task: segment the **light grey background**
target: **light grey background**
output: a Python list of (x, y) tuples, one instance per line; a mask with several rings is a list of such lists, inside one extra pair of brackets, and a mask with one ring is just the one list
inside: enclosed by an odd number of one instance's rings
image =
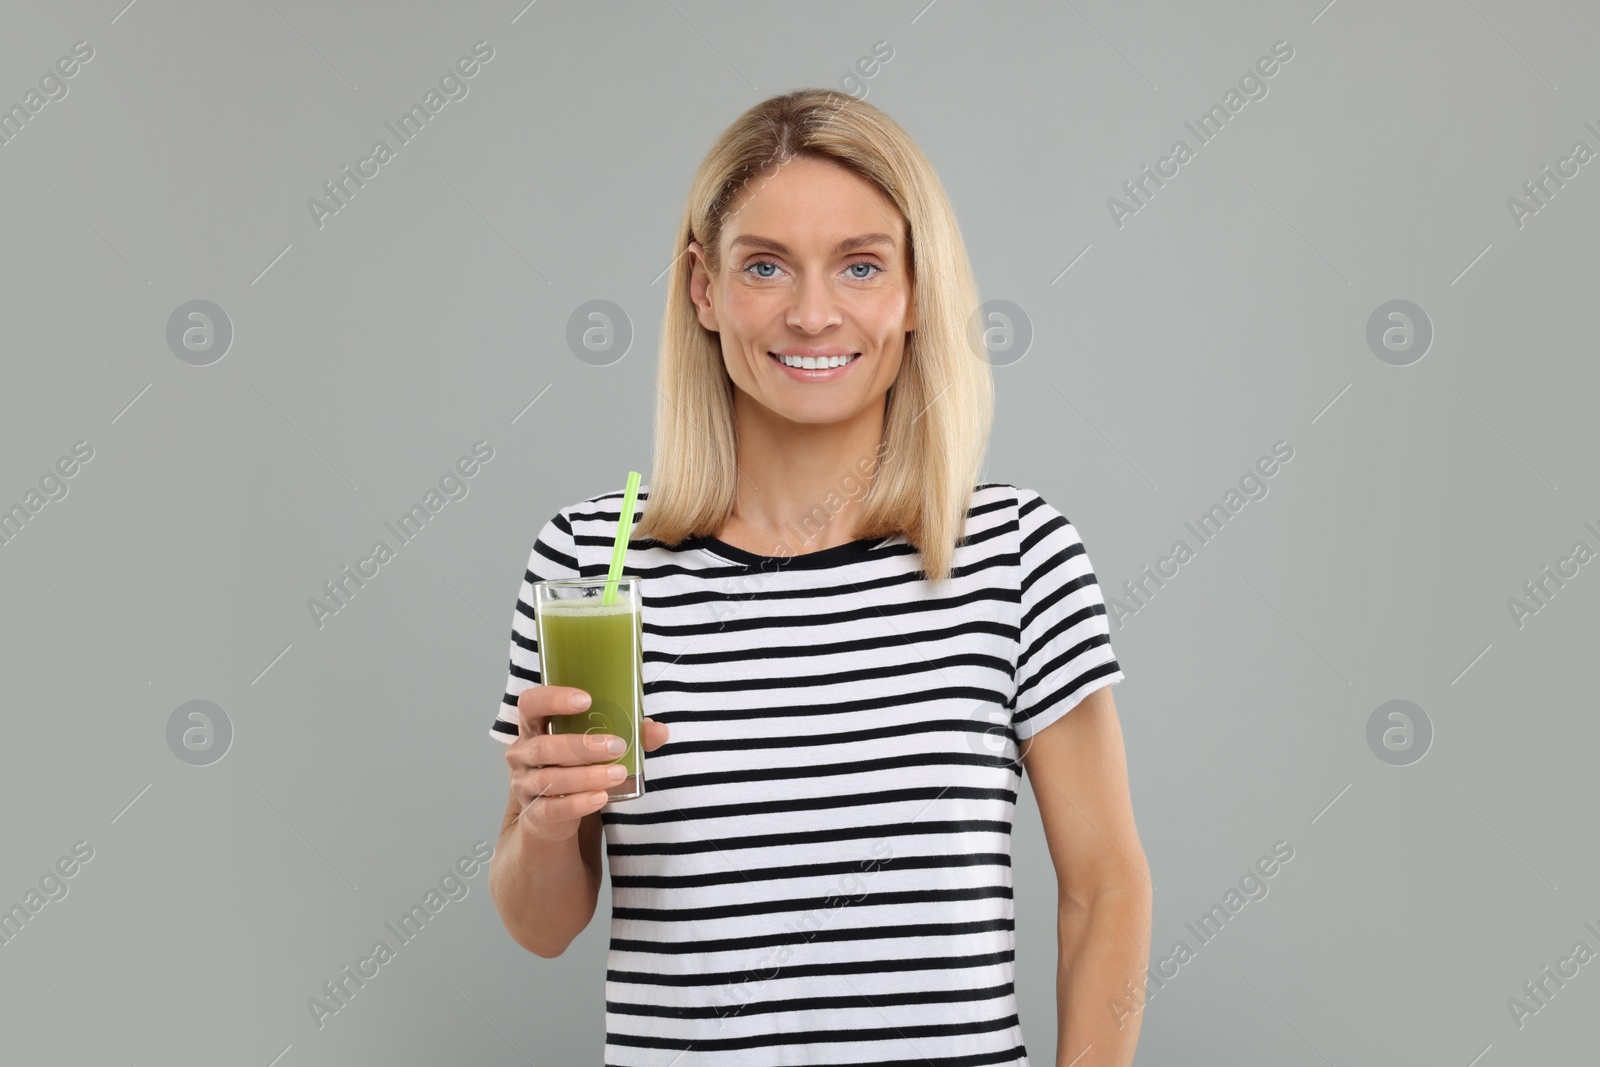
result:
[[(1148, 1001), (1139, 1064), (1551, 1064), (1593, 1053), (1600, 963), (1590, 963), (1519, 1029), (1506, 1002), (1581, 940), (1600, 950), (1600, 867), (1593, 847), (1597, 564), (1588, 564), (1519, 628), (1507, 601), (1600, 526), (1595, 450), (1594, 258), (1600, 162), (1590, 162), (1520, 228), (1506, 202), (1580, 140), (1600, 150), (1600, 15), (1587, 3), (1489, 0), (1010, 4), (461, 3), (98, 1), (7, 4), (0, 19), (0, 104), (18, 103), (57, 58), (87, 39), (95, 55), (0, 153), (4, 390), (0, 405), (0, 505), (10, 508), (80, 439), (95, 455), (0, 553), (4, 722), (0, 904), (9, 909), (79, 840), (95, 853), (0, 954), (3, 1059), (84, 1064), (599, 1063), (607, 909), (560, 960), (534, 958), (505, 936), (481, 874), (320, 1030), (306, 1005), (480, 840), (493, 842), (507, 792), (503, 749), (485, 734), (502, 694), (511, 612), (533, 535), (554, 510), (649, 471), (655, 346), (672, 238), (694, 168), (717, 133), (750, 103), (799, 86), (834, 86), (882, 40), (894, 56), (859, 86), (921, 142), (953, 199), (985, 299), (1013, 301), (1035, 331), (1026, 357), (997, 368), (998, 419), (983, 476), (1035, 488), (1077, 524), (1109, 596), (1184, 538), (1196, 556), (1113, 632), (1135, 809), (1156, 885), (1152, 961), (1185, 939), (1196, 954)], [(1034, 1064), (1054, 1062), (1054, 884), (1033, 798), (1022, 797), (1015, 841), (1020, 1010)], [(321, 229), (305, 206), (480, 39), (495, 50), (468, 87)], [(495, 454), (417, 538), (319, 629), (306, 602), (356, 560), (478, 440)], [(595, 367), (567, 347), (568, 316), (596, 298), (624, 308), (636, 336), (623, 359)], [(167, 346), (168, 317), (196, 298), (223, 308), (235, 337), (220, 362), (190, 366)], [(1418, 704), (1435, 732), (1425, 759), (1394, 767), (1368, 748), (1368, 718), (1395, 698)], [(1395, 367), (1368, 348), (1368, 317), (1397, 298), (1419, 305), (1435, 332), (1424, 359)], [(192, 699), (219, 705), (234, 730), (224, 759), (194, 767), (168, 748), (168, 719)], [(1185, 130), (1281, 39), (1295, 54), (1210, 145)], [(1281, 439), (1295, 457), (1204, 547), (1186, 529)], [(1208, 945), (1187, 931), (1280, 839), (1295, 855)], [(1182, 136), (1196, 156), (1120, 229), (1106, 203)]]

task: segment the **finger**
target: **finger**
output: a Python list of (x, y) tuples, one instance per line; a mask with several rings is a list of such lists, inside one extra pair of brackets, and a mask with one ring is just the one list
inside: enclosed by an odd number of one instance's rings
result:
[(607, 789), (618, 784), (626, 776), (626, 769), (619, 763), (580, 766), (543, 766), (532, 768), (519, 776), (519, 783), (525, 794), (534, 794), (550, 796), (566, 796)]
[(572, 714), (586, 709), (589, 705), (589, 695), (580, 688), (554, 685), (534, 685), (520, 692), (517, 702), (519, 717), (525, 733), (532, 734), (544, 733), (545, 721), (549, 716)]
[(522, 809), (519, 818), (534, 832), (543, 836), (557, 838), (571, 835), (570, 825), (599, 809), (609, 798), (604, 791), (586, 791), (563, 796), (537, 795)]
[(652, 752), (668, 741), (669, 729), (667, 725), (646, 717), (642, 722), (642, 732), (641, 743), (645, 752)]
[(525, 739), (530, 743), (517, 757), (528, 767), (550, 766), (578, 766), (613, 761), (626, 752), (626, 741), (614, 735), (597, 732), (580, 734), (544, 734)]

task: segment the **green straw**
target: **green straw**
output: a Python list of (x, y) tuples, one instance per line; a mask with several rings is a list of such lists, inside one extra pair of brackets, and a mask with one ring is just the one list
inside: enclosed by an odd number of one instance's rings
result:
[(616, 585), (621, 575), (626, 549), (630, 538), (636, 498), (641, 478), (640, 472), (629, 471), (607, 579), (602, 602), (604, 606), (613, 606), (616, 595)]

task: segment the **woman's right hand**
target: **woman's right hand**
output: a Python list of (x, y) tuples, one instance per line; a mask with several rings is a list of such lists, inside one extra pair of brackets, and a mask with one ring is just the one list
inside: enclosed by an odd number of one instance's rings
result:
[[(539, 684), (525, 689), (518, 697), (519, 737), (508, 746), (506, 757), (511, 773), (511, 791), (521, 811), (520, 820), (529, 831), (546, 840), (559, 841), (574, 836), (583, 817), (598, 811), (609, 800), (605, 791), (618, 781), (608, 776), (609, 764), (623, 754), (609, 749), (607, 743), (621, 739), (606, 733), (562, 734), (546, 733), (549, 716), (577, 714), (589, 708), (588, 695), (580, 688)], [(642, 751), (652, 752), (667, 741), (668, 727), (649, 718), (642, 719)]]

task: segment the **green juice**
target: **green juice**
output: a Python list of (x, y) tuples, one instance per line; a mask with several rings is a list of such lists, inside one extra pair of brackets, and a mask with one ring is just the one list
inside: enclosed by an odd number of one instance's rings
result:
[(642, 626), (640, 613), (627, 604), (582, 606), (575, 602), (546, 603), (538, 617), (541, 674), (544, 684), (582, 688), (593, 700), (586, 712), (549, 717), (552, 733), (599, 733), (621, 737), (628, 745), (623, 755), (609, 762), (624, 765), (630, 779), (640, 774), (640, 753), (637, 735), (642, 714)]

